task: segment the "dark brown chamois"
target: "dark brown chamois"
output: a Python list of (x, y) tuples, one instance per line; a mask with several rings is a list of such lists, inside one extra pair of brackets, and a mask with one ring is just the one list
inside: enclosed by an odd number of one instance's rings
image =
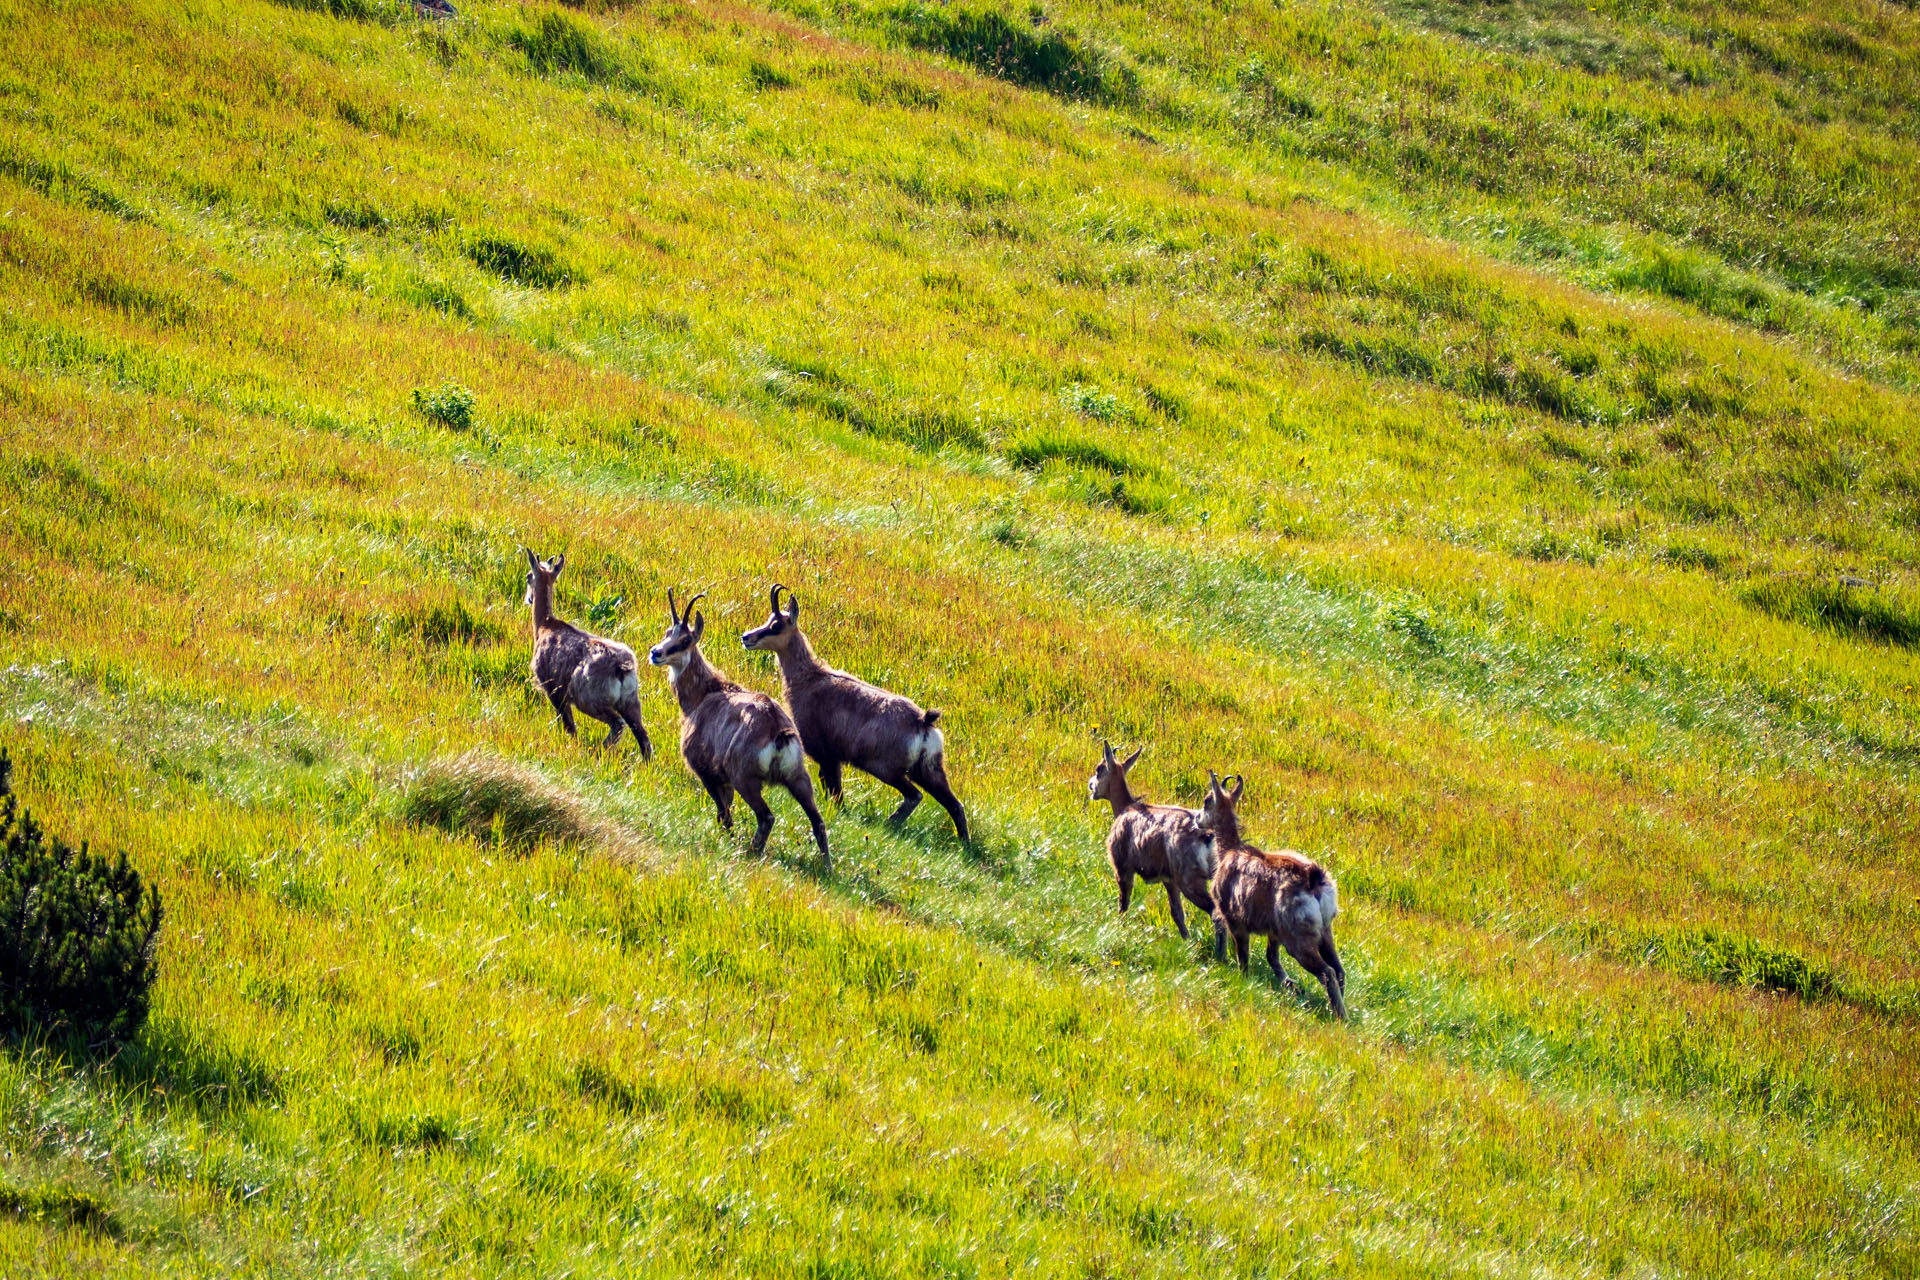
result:
[(851, 765), (901, 792), (903, 799), (888, 821), (902, 824), (919, 804), (923, 787), (947, 811), (962, 842), (969, 838), (965, 811), (950, 789), (944, 770), (944, 736), (936, 724), (942, 712), (924, 710), (912, 701), (821, 663), (798, 626), (798, 599), (789, 592), (786, 611), (780, 607), (780, 584), (770, 591), (772, 613), (764, 625), (741, 636), (745, 649), (773, 651), (777, 656), (786, 699), (807, 754), (817, 762), (823, 788), (836, 802), (842, 798), (842, 765)]
[(1269, 854), (1242, 841), (1236, 809), (1245, 781), (1236, 777), (1230, 793), (1210, 771), (1210, 785), (1200, 813), (1200, 825), (1214, 836), (1215, 867), (1211, 884), (1217, 955), (1223, 953), (1225, 936), (1231, 933), (1242, 972), (1248, 969), (1250, 934), (1267, 936), (1266, 958), (1277, 978), (1290, 989), (1297, 986), (1281, 965), (1278, 952), (1282, 946), (1326, 989), (1333, 1012), (1344, 1021), (1344, 969), (1333, 943), (1332, 922), (1338, 912), (1337, 887), (1320, 865), (1290, 850)]
[(637, 662), (634, 652), (626, 645), (591, 634), (554, 616), (552, 606), (554, 584), (566, 561), (564, 553), (543, 563), (533, 551), (522, 547), (531, 567), (526, 575), (526, 603), (531, 605), (534, 639), (530, 668), (535, 682), (549, 700), (567, 734), (578, 737), (572, 711), (576, 710), (611, 727), (603, 746), (612, 746), (626, 728), (632, 728), (644, 760), (651, 757), (652, 745), (642, 720), (638, 691)]
[(1182, 895), (1204, 913), (1213, 913), (1210, 883), (1214, 868), (1213, 839), (1199, 826), (1197, 811), (1171, 806), (1150, 804), (1133, 796), (1126, 778), (1143, 747), (1121, 762), (1110, 744), (1103, 741), (1103, 756), (1088, 783), (1090, 800), (1107, 799), (1114, 812), (1106, 849), (1118, 885), (1120, 912), (1127, 912), (1135, 878), (1166, 887), (1170, 913), (1182, 938), (1190, 937), (1181, 900)]
[(682, 714), (680, 742), (683, 759), (713, 799), (722, 828), (732, 831), (732, 801), (736, 791), (755, 815), (758, 823), (752, 849), (756, 855), (762, 852), (775, 822), (761, 791), (768, 781), (786, 788), (805, 812), (823, 859), (831, 866), (828, 839), (805, 766), (802, 742), (791, 718), (771, 697), (735, 684), (706, 660), (699, 647), (705, 620), (693, 607), (705, 594), (699, 593), (680, 611), (669, 590), (670, 626), (661, 642), (649, 650), (650, 663), (665, 666)]

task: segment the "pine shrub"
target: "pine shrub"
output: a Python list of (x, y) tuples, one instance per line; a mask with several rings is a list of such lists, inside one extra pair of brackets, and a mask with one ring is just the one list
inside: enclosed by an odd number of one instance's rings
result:
[(158, 891), (144, 883), (122, 853), (113, 861), (91, 854), (84, 844), (77, 849), (47, 831), (19, 807), (12, 788), (12, 761), (0, 750), (0, 1034), (16, 1036), (32, 1032), (76, 1036), (96, 1050), (136, 1035), (147, 1015), (162, 913)]

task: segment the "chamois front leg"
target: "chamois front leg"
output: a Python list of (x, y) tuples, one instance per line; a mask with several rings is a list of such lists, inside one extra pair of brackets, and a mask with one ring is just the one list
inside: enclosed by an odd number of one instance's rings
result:
[(1210, 912), (1214, 927), (1214, 958), (1216, 963), (1224, 963), (1226, 956), (1226, 941), (1229, 931), (1228, 927), (1217, 907)]
[(1233, 937), (1234, 951), (1239, 966), (1244, 976), (1249, 970), (1249, 936), (1243, 933), (1235, 932)]
[(569, 698), (565, 691), (542, 690), (547, 694), (562, 727), (569, 736), (577, 737), (577, 731)]
[(837, 804), (843, 801), (842, 780), (842, 762), (836, 759), (821, 759), (817, 762), (822, 791)]
[(1134, 880), (1133, 872), (1116, 870), (1116, 876), (1119, 892), (1119, 912), (1124, 915), (1130, 906)]
[(1179, 892), (1171, 879), (1166, 886), (1170, 913), (1179, 933), (1183, 940), (1190, 936)]

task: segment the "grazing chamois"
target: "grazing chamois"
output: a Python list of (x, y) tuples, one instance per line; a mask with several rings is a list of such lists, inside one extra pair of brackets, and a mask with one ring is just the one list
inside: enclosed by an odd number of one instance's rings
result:
[(1144, 748), (1138, 749), (1124, 761), (1118, 760), (1111, 744), (1103, 741), (1103, 756), (1088, 783), (1090, 800), (1106, 799), (1114, 812), (1106, 849), (1119, 889), (1119, 909), (1124, 914), (1129, 906), (1135, 877), (1166, 888), (1170, 913), (1182, 939), (1190, 937), (1181, 900), (1183, 895), (1205, 914), (1214, 912), (1210, 884), (1215, 862), (1212, 837), (1199, 827), (1196, 811), (1173, 806), (1150, 804), (1133, 796), (1126, 777)]
[(746, 650), (772, 650), (777, 656), (787, 703), (806, 751), (817, 763), (823, 788), (837, 802), (842, 796), (842, 765), (851, 765), (899, 791), (904, 799), (888, 821), (902, 824), (920, 803), (922, 787), (947, 811), (962, 842), (968, 839), (967, 815), (951, 791), (944, 770), (944, 737), (936, 723), (942, 712), (924, 710), (912, 701), (821, 663), (798, 626), (798, 600), (790, 591), (785, 612), (779, 602), (784, 586), (774, 585), (770, 594), (772, 613), (764, 625), (741, 636)]
[(603, 746), (611, 746), (629, 726), (638, 742), (643, 759), (650, 759), (653, 745), (643, 724), (638, 693), (637, 661), (634, 652), (625, 644), (593, 635), (554, 616), (552, 605), (554, 583), (565, 565), (564, 553), (543, 563), (532, 550), (522, 547), (531, 567), (526, 575), (525, 603), (531, 605), (534, 639), (530, 668), (536, 684), (548, 698), (568, 735), (578, 737), (572, 711), (577, 710), (611, 727)]
[(1200, 812), (1199, 825), (1214, 835), (1215, 865), (1211, 884), (1217, 955), (1223, 953), (1225, 935), (1232, 934), (1237, 959), (1244, 974), (1248, 967), (1250, 933), (1267, 936), (1266, 958), (1277, 978), (1290, 989), (1298, 987), (1281, 966), (1279, 950), (1282, 946), (1326, 989), (1333, 1012), (1343, 1020), (1347, 1017), (1343, 999), (1345, 973), (1333, 942), (1332, 922), (1338, 911), (1337, 886), (1320, 865), (1292, 851), (1268, 853), (1247, 844), (1241, 839), (1236, 809), (1245, 781), (1236, 777), (1230, 793), (1211, 772), (1209, 789)]
[(790, 717), (771, 697), (735, 684), (706, 660), (699, 647), (705, 618), (693, 609), (705, 592), (695, 595), (681, 611), (669, 590), (670, 628), (648, 655), (652, 665), (665, 666), (682, 714), (680, 742), (683, 759), (713, 799), (722, 828), (732, 831), (732, 800), (737, 791), (758, 819), (752, 853), (762, 852), (775, 822), (761, 791), (768, 781), (786, 788), (805, 812), (823, 859), (831, 866), (829, 842), (806, 769), (801, 739)]

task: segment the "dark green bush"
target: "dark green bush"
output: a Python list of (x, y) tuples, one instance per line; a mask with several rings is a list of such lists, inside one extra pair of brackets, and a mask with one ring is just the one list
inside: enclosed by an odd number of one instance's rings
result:
[(132, 1038), (146, 1019), (162, 912), (158, 891), (144, 884), (122, 853), (112, 863), (50, 835), (18, 806), (12, 788), (12, 761), (0, 750), (0, 1033), (16, 1036), (32, 1032), (75, 1036), (97, 1049)]

